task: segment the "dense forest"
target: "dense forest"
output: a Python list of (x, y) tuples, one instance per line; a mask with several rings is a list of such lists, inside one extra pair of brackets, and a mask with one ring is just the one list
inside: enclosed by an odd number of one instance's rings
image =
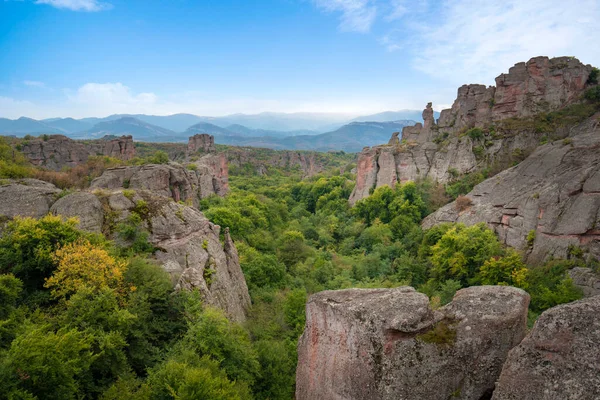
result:
[[(304, 327), (306, 297), (317, 291), (355, 287), (392, 287), (409, 285), (428, 295), (434, 308), (448, 303), (458, 289), (473, 285), (510, 285), (522, 288), (531, 295), (530, 321), (552, 306), (582, 297), (565, 273), (571, 267), (586, 264), (581, 249), (573, 247), (568, 260), (552, 260), (535, 267), (524, 264), (520, 253), (501, 245), (494, 233), (484, 225), (445, 224), (423, 231), (419, 222), (439, 207), (469, 191), (479, 178), (467, 177), (444, 186), (425, 181), (378, 188), (351, 208), (347, 200), (353, 188), (352, 155), (327, 154), (328, 170), (305, 179), (300, 170), (274, 167), (260, 173), (250, 165), (230, 168), (230, 194), (202, 199), (200, 209), (213, 223), (229, 228), (236, 245), (253, 303), (248, 321), (242, 325), (231, 323), (220, 310), (203, 305), (198, 292), (174, 291), (168, 274), (150, 259), (153, 249), (144, 233), (135, 228), (136, 213), (118, 227), (115, 241), (77, 230), (77, 222), (50, 215), (38, 220), (25, 217), (3, 222), (0, 250), (0, 399), (293, 399), (297, 341)], [(86, 164), (56, 173), (31, 167), (18, 152), (18, 144), (2, 139), (0, 146), (0, 180), (33, 177), (50, 181), (67, 191), (87, 185), (106, 168), (123, 162), (105, 157), (92, 157)], [(135, 164), (168, 162), (167, 152), (157, 151), (129, 162)]]

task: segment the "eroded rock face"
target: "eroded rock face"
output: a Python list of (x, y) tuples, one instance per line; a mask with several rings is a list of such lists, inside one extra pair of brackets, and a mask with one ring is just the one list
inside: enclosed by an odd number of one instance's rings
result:
[(64, 217), (77, 217), (79, 220), (79, 228), (86, 231), (100, 233), (102, 230), (104, 219), (104, 213), (101, 202), (94, 194), (86, 192), (75, 192), (59, 199), (50, 208), (50, 212), (56, 215), (60, 215)]
[(226, 151), (226, 155), (229, 162), (232, 166), (240, 167), (247, 164), (252, 165), (259, 175), (267, 174), (268, 166), (274, 166), (282, 168), (298, 168), (302, 173), (304, 177), (309, 177), (317, 174), (323, 171), (324, 167), (318, 158), (318, 153), (312, 152), (301, 152), (297, 151), (264, 149), (267, 157), (256, 157), (256, 149), (247, 150), (246, 148), (240, 147), (236, 148), (231, 148)]
[[(571, 130), (568, 140), (549, 143), (540, 147), (526, 159), (516, 166), (502, 172), (478, 185), (467, 195), (473, 204), (465, 210), (460, 211), (453, 202), (443, 207), (426, 218), (422, 224), (425, 229), (444, 222), (458, 222), (470, 225), (485, 221), (496, 232), (501, 241), (512, 247), (526, 251), (528, 260), (533, 263), (541, 262), (548, 257), (567, 258), (569, 246), (587, 248), (594, 257), (600, 257), (600, 167), (600, 123), (598, 114)], [(535, 232), (534, 240), (528, 243), (527, 238), (530, 232)]]
[(51, 205), (55, 202), (61, 190), (49, 183), (34, 179), (20, 179), (18, 180), (3, 180), (0, 183), (0, 216), (3, 219), (11, 219), (17, 216), (27, 217), (40, 218), (48, 213)]
[(200, 199), (215, 194), (222, 196), (228, 192), (228, 172), (226, 160), (223, 155), (206, 155), (196, 162), (196, 170), (191, 170), (177, 163), (161, 164), (151, 164), (139, 166), (129, 166), (112, 168), (107, 170), (99, 177), (92, 181), (91, 189), (121, 189), (126, 188), (147, 190), (164, 197), (169, 197), (176, 201), (188, 202), (197, 207)]
[(131, 136), (123, 136), (119, 138), (108, 140), (101, 140), (85, 142), (76, 141), (65, 136), (61, 135), (49, 135), (46, 140), (38, 138), (22, 143), (22, 151), (32, 164), (54, 170), (59, 170), (65, 167), (73, 167), (80, 164), (85, 163), (90, 156), (101, 155), (113, 157), (126, 161), (135, 157), (135, 148), (133, 140)]
[(600, 275), (596, 274), (593, 270), (589, 268), (580, 267), (576, 267), (568, 271), (569, 276), (572, 280), (574, 285), (581, 289), (585, 297), (591, 297), (600, 295)]
[(518, 346), (511, 350), (505, 363), (492, 400), (594, 400), (600, 398), (600, 348), (598, 344), (600, 340), (600, 296), (586, 299), (552, 308), (544, 312), (536, 322), (532, 330)]
[(172, 277), (175, 287), (179, 289), (198, 289), (206, 303), (224, 310), (231, 320), (241, 322), (245, 320), (250, 304), (248, 290), (234, 243), (226, 229), (224, 245), (220, 241), (220, 227), (212, 223), (196, 208), (175, 202), (163, 186), (153, 186), (153, 180), (163, 176), (165, 169), (158, 171), (151, 168), (138, 177), (146, 176), (145, 185), (141, 190), (138, 185), (124, 194), (121, 187), (75, 192), (59, 198), (61, 190), (46, 182), (29, 179), (10, 181), (0, 187), (0, 222), (19, 216), (28, 216), (39, 218), (50, 212), (65, 217), (77, 217), (80, 221), (79, 227), (84, 230), (104, 234), (113, 239), (120, 240), (115, 232), (115, 225), (126, 220), (140, 201), (144, 200), (148, 210), (147, 215), (143, 215), (142, 229), (149, 230), (149, 242), (157, 249), (153, 256)]
[(299, 359), (297, 373), (296, 399), (405, 399), (478, 399), (490, 395), (509, 350), (520, 342), (525, 335), (529, 296), (522, 290), (509, 287), (482, 286), (460, 290), (450, 304), (436, 311), (430, 310), (428, 298), (409, 287), (390, 289), (352, 289), (317, 293), (309, 299), (306, 310), (307, 316), (305, 330), (298, 344)]
[(196, 135), (189, 137), (187, 151), (189, 155), (193, 154), (199, 151), (206, 153), (211, 153), (216, 151), (216, 148), (214, 140), (214, 136), (207, 134), (196, 134)]
[[(534, 131), (521, 132), (510, 126), (498, 124), (510, 118), (528, 118), (540, 112), (554, 111), (579, 100), (586, 88), (586, 83), (592, 67), (569, 57), (552, 58), (536, 57), (525, 63), (519, 63), (496, 79), (497, 86), (467, 85), (460, 87), (451, 109), (443, 110), (437, 123), (434, 119), (432, 107), (430, 102), (423, 113), (424, 122), (402, 130), (402, 141), (398, 141), (395, 133), (387, 145), (366, 149), (359, 155), (356, 187), (350, 198), (351, 205), (365, 196), (380, 183), (414, 181), (421, 178), (430, 178), (441, 183), (446, 183), (456, 175), (466, 174), (491, 165), (509, 165), (514, 161), (519, 161), (538, 147), (542, 134)], [(476, 127), (483, 128), (492, 126), (503, 130), (501, 135), (494, 135), (483, 142), (463, 135), (468, 129)], [(375, 168), (377, 179), (368, 179)], [(569, 132), (558, 132), (559, 135), (567, 136)], [(367, 186), (357, 184), (360, 178)], [(369, 160), (360, 164), (360, 159)], [(394, 163), (388, 161), (393, 157)]]

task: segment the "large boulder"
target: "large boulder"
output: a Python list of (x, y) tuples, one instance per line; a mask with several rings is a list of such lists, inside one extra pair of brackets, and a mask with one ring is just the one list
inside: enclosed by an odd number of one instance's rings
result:
[(425, 229), (444, 222), (457, 222), (469, 225), (484, 222), (494, 229), (503, 243), (526, 252), (529, 263), (538, 263), (549, 257), (567, 258), (570, 248), (579, 247), (588, 249), (593, 256), (600, 258), (600, 174), (598, 167), (600, 156), (598, 149), (600, 145), (600, 115), (596, 115), (570, 130), (569, 139), (554, 142), (541, 146), (532, 154), (518, 165), (502, 172), (478, 185), (467, 196), (471, 201), (471, 205), (465, 209), (452, 202), (427, 217), (422, 224)]
[(213, 135), (205, 134), (196, 134), (188, 138), (187, 154), (191, 155), (200, 151), (204, 153), (211, 153), (216, 151), (215, 141)]
[(79, 220), (79, 228), (86, 231), (99, 233), (102, 232), (104, 217), (104, 213), (101, 202), (94, 194), (86, 192), (77, 192), (67, 195), (56, 201), (50, 208), (50, 212), (56, 215), (60, 215), (64, 217), (77, 217)]
[(49, 183), (34, 179), (21, 179), (19, 180), (0, 180), (0, 219), (11, 219), (17, 216), (39, 218), (47, 214), (51, 206), (62, 191)]
[(596, 400), (600, 398), (600, 295), (575, 302), (555, 307), (544, 312), (536, 322), (532, 330), (522, 342), (509, 353), (493, 396), (493, 400)]
[(519, 343), (525, 335), (529, 296), (522, 290), (510, 287), (482, 286), (460, 290), (450, 304), (433, 312), (426, 296), (409, 287), (390, 289), (354, 289), (321, 292), (311, 296), (306, 307), (306, 328), (298, 344), (297, 399), (404, 399), (480, 399), (491, 394), (509, 350)]

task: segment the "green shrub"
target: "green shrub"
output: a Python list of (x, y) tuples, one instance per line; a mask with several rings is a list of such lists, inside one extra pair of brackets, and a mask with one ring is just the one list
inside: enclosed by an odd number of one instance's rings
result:
[(473, 141), (483, 138), (484, 133), (482, 129), (478, 128), (472, 128), (468, 130), (467, 130), (465, 134), (470, 137)]
[(455, 343), (456, 337), (456, 321), (443, 320), (435, 324), (433, 328), (426, 332), (421, 334), (417, 335), (416, 339), (425, 343), (431, 344), (435, 344), (441, 346), (451, 346)]
[(598, 79), (600, 71), (598, 68), (594, 67), (593, 67), (589, 75), (586, 83), (589, 85), (594, 85), (598, 84)]

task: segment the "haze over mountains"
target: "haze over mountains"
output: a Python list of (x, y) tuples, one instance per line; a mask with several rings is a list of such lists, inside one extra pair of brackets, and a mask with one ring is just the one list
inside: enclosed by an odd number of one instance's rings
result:
[(421, 120), (421, 112), (414, 110), (399, 110), (353, 118), (347, 114), (324, 113), (283, 113), (239, 114), (217, 117), (205, 117), (189, 114), (178, 114), (163, 116), (137, 114), (133, 115), (117, 114), (102, 118), (93, 117), (80, 119), (66, 118), (54, 118), (39, 120), (24, 117), (14, 120), (0, 118), (0, 134), (20, 136), (46, 134), (61, 134), (78, 139), (89, 139), (100, 138), (106, 135), (133, 135), (135, 140), (160, 142), (175, 141), (185, 141), (190, 136), (200, 133), (207, 133), (215, 136), (216, 143), (283, 149), (329, 150), (359, 151), (364, 147), (386, 142), (392, 133)]

